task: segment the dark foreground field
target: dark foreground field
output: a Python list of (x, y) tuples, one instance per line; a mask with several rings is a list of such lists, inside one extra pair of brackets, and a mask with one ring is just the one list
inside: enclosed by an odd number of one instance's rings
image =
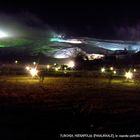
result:
[(20, 140), (23, 139), (32, 139), (36, 138), (41, 140), (45, 138), (51, 139), (55, 138), (62, 138), (63, 134), (125, 134), (129, 135), (140, 134), (140, 85), (132, 82), (124, 82), (124, 80), (113, 80), (111, 84), (109, 84), (108, 80), (104, 79), (84, 77), (80, 78), (58, 77), (50, 77), (46, 78), (42, 84), (38, 79), (32, 79), (29, 77), (10, 77), (1, 77), (0, 82), (0, 137), (3, 139), (14, 139), (16, 138)]

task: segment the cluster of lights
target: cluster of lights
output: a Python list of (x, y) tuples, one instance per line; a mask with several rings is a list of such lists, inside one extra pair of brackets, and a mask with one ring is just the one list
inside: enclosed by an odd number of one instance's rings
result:
[[(58, 66), (57, 62), (56, 64), (55, 62), (52, 66), (48, 64), (46, 67), (48, 71), (49, 70), (51, 69), (51, 68), (55, 70), (53, 71), (59, 72), (57, 71), (61, 70), (61, 66)], [(69, 69), (67, 68), (73, 69), (75, 66), (75, 62), (73, 61), (69, 61), (66, 65), (65, 63), (66, 66), (62, 68), (65, 70)]]
[[(108, 68), (114, 73), (112, 74), (116, 74), (117, 73), (116, 69), (115, 71), (113, 67)], [(102, 69), (101, 67), (101, 73), (105, 73), (106, 71), (107, 70), (103, 67)]]
[[(38, 72), (37, 68), (35, 67), (26, 66), (25, 68), (28, 72), (29, 70), (30, 75), (33, 77), (37, 76)], [(135, 70), (137, 69), (133, 69), (133, 72), (131, 71), (126, 72), (125, 75), (124, 75), (127, 80), (131, 80), (132, 79), (134, 74), (132, 73), (137, 71)], [(69, 61), (67, 64), (68, 68), (74, 68), (75, 66), (75, 65), (74, 61)], [(56, 67), (57, 65), (58, 64), (54, 63), (55, 68), (54, 69), (56, 72), (60, 70), (62, 68), (60, 67)], [(112, 67), (110, 67), (109, 70), (112, 71), (113, 74), (115, 75), (117, 73), (115, 69)], [(106, 70), (103, 66), (101, 69), (102, 74), (103, 73), (107, 72), (106, 71)], [(48, 70), (51, 68), (51, 65), (48, 65), (46, 66)], [(67, 67), (64, 67), (64, 70), (68, 70), (67, 69)], [(36, 62), (33, 62), (34, 65), (36, 65)], [(18, 63), (17, 59), (15, 62), (16, 63)], [(65, 72), (67, 71), (63, 71)]]

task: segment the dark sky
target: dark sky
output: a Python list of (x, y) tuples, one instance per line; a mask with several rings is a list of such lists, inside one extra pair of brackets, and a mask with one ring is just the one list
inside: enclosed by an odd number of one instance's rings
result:
[[(48, 3), (44, 1), (27, 1), (23, 0), (25, 1), (13, 1), (5, 2), (1, 3), (0, 8), (0, 12), (8, 15), (9, 14), (13, 16), (16, 16), (17, 14), (27, 12), (32, 14), (36, 16), (46, 23), (53, 27), (56, 31), (68, 34), (68, 35), (81, 36), (91, 36), (97, 38), (115, 39), (119, 39), (123, 38), (126, 33), (127, 39), (129, 32), (130, 32), (130, 36), (136, 36), (134, 35), (137, 29), (137, 27), (139, 31), (140, 17), (140, 5), (137, 1), (137, 3), (133, 2), (121, 2), (116, 1), (110, 2), (104, 1), (103, 3), (103, 0), (97, 2), (93, 1), (93, 3), (76, 3), (73, 1), (68, 1), (64, 3), (60, 3), (53, 1), (53, 3)], [(130, 27), (134, 28), (134, 31), (128, 31)]]

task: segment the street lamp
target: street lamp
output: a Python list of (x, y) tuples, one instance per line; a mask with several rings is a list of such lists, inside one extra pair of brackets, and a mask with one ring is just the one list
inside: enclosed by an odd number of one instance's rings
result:
[(126, 72), (125, 75), (126, 79), (132, 79), (133, 77), (133, 73), (130, 71)]
[(116, 70), (114, 70), (113, 73), (116, 74)]
[(35, 68), (31, 68), (30, 71), (31, 76), (33, 77), (37, 76), (38, 72), (39, 71)]
[(36, 65), (36, 62), (34, 60), (33, 65)]
[(111, 72), (114, 68), (112, 67), (110, 67)]
[(17, 62), (19, 61), (15, 60), (15, 64), (19, 63)]
[(47, 65), (47, 69), (50, 69), (50, 65)]
[(101, 68), (101, 72), (104, 73), (105, 72), (105, 68)]

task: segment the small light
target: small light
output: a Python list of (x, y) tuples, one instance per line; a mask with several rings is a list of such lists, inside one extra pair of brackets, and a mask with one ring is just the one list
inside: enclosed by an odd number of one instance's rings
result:
[(50, 67), (50, 65), (47, 65), (47, 69), (51, 68)]
[(58, 71), (58, 68), (56, 66), (55, 71)]
[(33, 65), (36, 65), (36, 62), (34, 60)]
[(116, 74), (116, 71), (114, 69), (113, 73)]
[(105, 68), (101, 68), (101, 72), (104, 73), (105, 72)]
[(110, 67), (110, 70), (114, 70), (114, 68), (112, 67)]
[(132, 79), (133, 77), (133, 73), (129, 71), (125, 73), (126, 80), (127, 79)]
[(68, 68), (64, 67), (64, 71), (65, 70)]
[(54, 63), (54, 67), (55, 66), (58, 64)]
[(28, 71), (31, 69), (29, 68), (31, 67), (27, 66), (24, 68)]
[(136, 72), (136, 69), (132, 70), (135, 72)]
[(15, 60), (15, 64), (19, 63), (17, 62), (19, 61)]

